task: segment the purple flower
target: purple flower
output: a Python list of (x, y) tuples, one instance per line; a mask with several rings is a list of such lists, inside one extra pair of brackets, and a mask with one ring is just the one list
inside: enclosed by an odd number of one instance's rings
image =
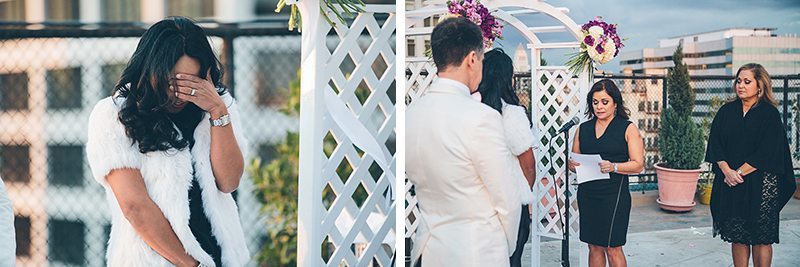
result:
[(591, 35), (588, 35), (584, 38), (583, 42), (588, 46), (594, 46), (594, 39)]
[(606, 51), (605, 50), (601, 44), (599, 44), (595, 47), (595, 51), (596, 50), (598, 54), (602, 54)]

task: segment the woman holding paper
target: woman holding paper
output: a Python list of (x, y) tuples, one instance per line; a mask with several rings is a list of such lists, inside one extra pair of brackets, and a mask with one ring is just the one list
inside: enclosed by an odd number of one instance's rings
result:
[[(603, 160), (599, 164), (600, 172), (610, 174), (610, 179), (604, 179), (589, 181), (579, 185), (577, 196), (580, 215), (580, 239), (589, 245), (589, 266), (605, 266), (606, 261), (612, 266), (626, 266), (626, 261), (622, 246), (625, 244), (631, 206), (631, 198), (628, 187), (628, 174), (640, 173), (643, 169), (643, 142), (637, 127), (629, 121), (629, 110), (625, 107), (621, 93), (615, 84), (610, 79), (604, 79), (594, 84), (587, 96), (587, 104), (586, 115), (589, 120), (581, 124), (575, 135), (572, 152), (584, 154), (599, 154)], [(574, 172), (579, 163), (570, 160), (568, 168)]]

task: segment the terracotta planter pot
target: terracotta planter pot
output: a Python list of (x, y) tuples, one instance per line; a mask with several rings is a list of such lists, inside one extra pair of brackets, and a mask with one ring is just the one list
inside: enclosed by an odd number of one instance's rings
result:
[(694, 200), (694, 196), (697, 188), (697, 183), (701, 170), (700, 168), (693, 170), (680, 170), (661, 167), (660, 163), (655, 166), (658, 179), (658, 188), (659, 196), (657, 202), (663, 210), (682, 212), (690, 211), (696, 204)]

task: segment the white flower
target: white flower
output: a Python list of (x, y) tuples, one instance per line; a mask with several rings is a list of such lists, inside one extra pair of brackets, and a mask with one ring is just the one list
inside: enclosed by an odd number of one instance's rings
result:
[(603, 57), (600, 61), (601, 64), (604, 64), (613, 59), (616, 52), (616, 48), (614, 42), (611, 40), (607, 40), (603, 47), (605, 50), (604, 54), (603, 52)]
[(604, 31), (602, 27), (597, 26), (593, 26), (588, 29), (589, 34), (596, 40), (598, 40), (599, 36), (603, 35)]

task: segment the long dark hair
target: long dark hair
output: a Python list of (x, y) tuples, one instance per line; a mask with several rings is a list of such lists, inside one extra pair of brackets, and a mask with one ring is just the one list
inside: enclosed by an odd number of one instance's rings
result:
[[(138, 142), (139, 152), (144, 153), (155, 151), (164, 151), (171, 148), (182, 149), (189, 146), (188, 138), (181, 138), (181, 134), (174, 126), (166, 108), (175, 103), (168, 95), (167, 89), (170, 84), (173, 69), (179, 58), (185, 55), (197, 60), (200, 65), (200, 71), (197, 75), (204, 79), (209, 72), (212, 81), (217, 88), (222, 88), (220, 63), (215, 55), (203, 30), (190, 19), (183, 17), (169, 17), (151, 26), (142, 36), (133, 55), (124, 70), (114, 90), (115, 97), (124, 99), (119, 115), (119, 120), (124, 126), (127, 135), (134, 143)], [(203, 115), (203, 111), (191, 102), (180, 112), (196, 127)], [(225, 89), (217, 89), (220, 95), (225, 93)]]
[(485, 53), (483, 61), (483, 69), (482, 73), (483, 77), (478, 87), (478, 91), (481, 95), (481, 102), (502, 113), (502, 101), (505, 101), (507, 104), (519, 106), (519, 100), (512, 85), (513, 75), (513, 64), (511, 59), (501, 48), (496, 48)]
[(595, 118), (592, 102), (594, 93), (601, 91), (605, 91), (612, 99), (617, 106), (615, 111), (616, 115), (626, 120), (629, 120), (630, 111), (626, 108), (620, 91), (614, 82), (609, 79), (602, 79), (594, 84), (587, 95), (587, 107), (585, 113), (586, 117), (590, 120)]

